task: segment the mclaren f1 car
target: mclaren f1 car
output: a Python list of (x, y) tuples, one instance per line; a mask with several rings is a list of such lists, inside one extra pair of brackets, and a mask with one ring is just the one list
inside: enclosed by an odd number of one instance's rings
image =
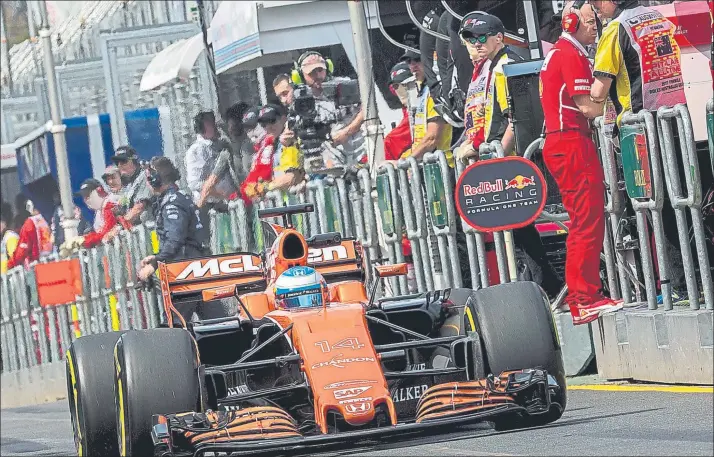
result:
[[(261, 255), (241, 252), (158, 265), (166, 317), (161, 328), (107, 333), (78, 338), (69, 349), (67, 359), (68, 396), (76, 446), (80, 455), (184, 456), (211, 453), (290, 453), (352, 443), (447, 429), (471, 422), (489, 421), (499, 428), (518, 428), (540, 425), (559, 419), (566, 406), (566, 385), (560, 346), (544, 292), (533, 282), (508, 283), (479, 290), (463, 289), (438, 290), (414, 295), (376, 298), (377, 286), (387, 277), (406, 274), (406, 264), (376, 266), (368, 285), (360, 242), (331, 233), (306, 238), (289, 223), (297, 213), (312, 211), (311, 204), (260, 210), (261, 218), (284, 217), (284, 226), (264, 222), (272, 247)], [(330, 299), (317, 308), (283, 309), (275, 306), (274, 282), (286, 269), (308, 265), (323, 275)], [(208, 321), (186, 322), (173, 312), (179, 303), (229, 299), (238, 303), (236, 315)]]

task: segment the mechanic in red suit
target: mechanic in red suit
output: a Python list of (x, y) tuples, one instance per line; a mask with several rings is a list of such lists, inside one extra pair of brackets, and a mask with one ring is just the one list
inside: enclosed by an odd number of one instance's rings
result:
[(597, 36), (596, 14), (590, 5), (582, 0), (566, 4), (562, 16), (563, 33), (544, 60), (540, 75), (540, 90), (545, 119), (546, 138), (543, 148), (543, 156), (546, 165), (558, 184), (564, 206), (572, 222), (566, 244), (566, 282), (568, 289), (566, 300), (575, 325), (584, 324), (594, 321), (603, 313), (621, 309), (623, 304), (603, 296), (600, 292), (602, 286), (599, 274), (600, 254), (603, 245), (605, 228), (604, 208), (605, 204), (604, 172), (600, 164), (587, 116), (592, 118), (603, 107), (590, 100), (590, 92), (593, 79), (592, 65), (588, 59), (585, 47), (594, 43)]

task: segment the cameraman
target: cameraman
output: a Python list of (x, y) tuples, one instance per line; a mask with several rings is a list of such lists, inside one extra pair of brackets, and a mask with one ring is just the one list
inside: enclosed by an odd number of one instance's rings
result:
[(333, 77), (331, 67), (328, 72), (328, 62), (318, 51), (306, 51), (298, 60), (293, 75), (293, 82), (303, 83), (309, 88), (314, 99), (317, 113), (316, 121), (326, 124), (337, 122), (333, 127), (329, 140), (334, 146), (340, 146), (347, 162), (354, 162), (357, 158), (357, 153), (364, 143), (364, 138), (360, 130), (364, 120), (364, 113), (361, 106), (354, 112), (339, 106), (325, 94), (323, 84), (328, 81), (336, 83), (350, 81), (350, 78)]

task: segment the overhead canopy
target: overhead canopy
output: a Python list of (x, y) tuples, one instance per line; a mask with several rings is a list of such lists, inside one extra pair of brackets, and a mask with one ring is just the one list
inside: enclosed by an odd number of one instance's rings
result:
[(146, 91), (154, 89), (164, 84), (179, 80), (184, 81), (188, 80), (191, 72), (197, 60), (205, 49), (202, 34), (200, 33), (190, 38), (180, 40), (172, 44), (157, 54), (149, 64), (143, 74), (140, 86), (140, 91)]

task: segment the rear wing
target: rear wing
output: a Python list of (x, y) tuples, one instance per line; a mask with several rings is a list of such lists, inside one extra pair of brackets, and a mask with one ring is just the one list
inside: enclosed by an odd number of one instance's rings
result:
[[(263, 291), (267, 285), (265, 270), (261, 257), (254, 253), (238, 252), (234, 253), (189, 259), (176, 262), (159, 264), (162, 293), (165, 297), (169, 294), (171, 301), (191, 301), (200, 299), (204, 290), (234, 286), (237, 294), (253, 291)], [(328, 283), (347, 280), (364, 280), (363, 258), (361, 245), (353, 239), (343, 239), (338, 243), (327, 245), (314, 238), (308, 240), (308, 255), (307, 264), (320, 272)], [(311, 243), (316, 247), (310, 247)]]

